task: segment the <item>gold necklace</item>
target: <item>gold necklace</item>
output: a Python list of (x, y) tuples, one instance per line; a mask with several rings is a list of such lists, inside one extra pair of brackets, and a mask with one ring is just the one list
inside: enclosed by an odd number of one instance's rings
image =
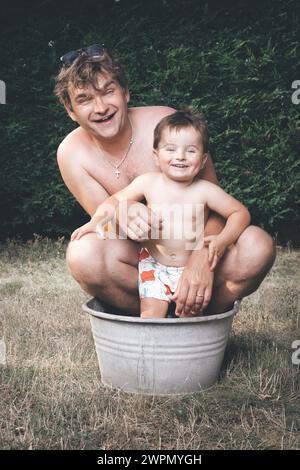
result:
[[(130, 121), (129, 119), (131, 130), (131, 138), (127, 149), (125, 154), (121, 160), (118, 164), (114, 164), (107, 158), (106, 158), (104, 154), (105, 159), (114, 169), (115, 176), (116, 176), (118, 180), (121, 173), (119, 169), (125, 160), (128, 155), (128, 154), (133, 143), (133, 141), (132, 134), (133, 134), (132, 130), (132, 126)], [(98, 148), (98, 144), (97, 142), (97, 146)]]

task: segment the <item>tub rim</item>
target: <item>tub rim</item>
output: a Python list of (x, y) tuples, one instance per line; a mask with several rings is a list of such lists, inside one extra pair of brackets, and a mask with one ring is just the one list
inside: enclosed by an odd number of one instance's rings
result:
[(116, 314), (112, 314), (91, 309), (87, 304), (93, 299), (91, 298), (82, 304), (82, 309), (90, 315), (94, 317), (106, 320), (110, 320), (128, 323), (151, 324), (172, 324), (181, 323), (179, 324), (188, 323), (197, 323), (213, 321), (224, 319), (235, 315), (239, 310), (240, 300), (235, 301), (232, 309), (223, 313), (219, 314), (203, 316), (192, 317), (172, 318), (150, 318), (144, 319), (140, 317), (120, 315)]

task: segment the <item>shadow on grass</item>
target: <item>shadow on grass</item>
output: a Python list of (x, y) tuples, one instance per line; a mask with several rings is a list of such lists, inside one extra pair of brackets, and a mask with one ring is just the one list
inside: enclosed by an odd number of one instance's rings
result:
[(291, 331), (287, 336), (279, 337), (280, 332), (272, 331), (260, 333), (256, 331), (247, 331), (247, 334), (238, 335), (234, 337), (230, 337), (226, 348), (220, 374), (220, 379), (222, 379), (228, 374), (229, 370), (236, 369), (257, 367), (258, 364), (267, 366), (273, 363), (275, 366), (274, 356), (279, 354), (283, 360), (291, 354), (290, 345), (293, 338), (293, 334)]

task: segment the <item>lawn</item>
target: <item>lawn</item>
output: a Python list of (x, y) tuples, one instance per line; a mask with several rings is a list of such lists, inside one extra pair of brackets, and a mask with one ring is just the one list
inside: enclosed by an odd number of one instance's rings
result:
[(104, 387), (101, 382), (89, 321), (81, 306), (88, 297), (68, 273), (64, 259), (66, 244), (63, 239), (53, 241), (37, 237), (32, 241), (23, 244), (11, 241), (1, 245), (0, 266), (0, 340), (6, 344), (6, 364), (3, 357), (0, 367), (0, 448), (5, 449), (269, 449), (300, 449), (300, 379), (299, 366), (292, 363), (292, 342), (300, 339), (300, 252), (280, 248), (275, 265), (258, 291), (242, 302), (241, 310), (235, 318), (219, 382), (209, 390), (197, 394), (172, 397), (155, 397), (132, 395)]

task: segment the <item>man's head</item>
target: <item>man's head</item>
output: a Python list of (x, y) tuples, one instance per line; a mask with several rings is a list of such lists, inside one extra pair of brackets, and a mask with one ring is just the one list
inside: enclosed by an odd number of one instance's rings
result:
[[(101, 136), (112, 137), (114, 132), (111, 125), (119, 127), (126, 120), (127, 114), (127, 104), (129, 101), (129, 95), (127, 87), (127, 82), (123, 66), (120, 61), (105, 49), (93, 54), (88, 53), (89, 48), (78, 53), (74, 53), (75, 57), (71, 64), (68, 59), (59, 72), (56, 78), (55, 94), (66, 109), (70, 117), (82, 127), (96, 136)], [(69, 53), (62, 57), (68, 57)]]
[[(83, 48), (82, 52), (74, 51), (66, 54), (61, 58), (63, 65), (55, 79), (56, 83), (54, 92), (64, 106), (71, 108), (70, 92), (70, 88), (85, 88), (90, 86), (97, 89), (98, 83), (98, 78), (99, 74), (109, 75), (123, 90), (127, 90), (127, 80), (124, 68), (119, 59), (114, 56), (103, 46), (96, 52), (88, 54)], [(89, 52), (89, 47), (85, 49)]]
[(189, 181), (199, 174), (199, 173), (204, 166), (208, 156), (208, 132), (206, 123), (203, 115), (191, 109), (178, 111), (163, 118), (157, 125), (154, 131), (154, 143), (153, 145), (155, 158), (162, 172), (172, 179), (180, 181)]

